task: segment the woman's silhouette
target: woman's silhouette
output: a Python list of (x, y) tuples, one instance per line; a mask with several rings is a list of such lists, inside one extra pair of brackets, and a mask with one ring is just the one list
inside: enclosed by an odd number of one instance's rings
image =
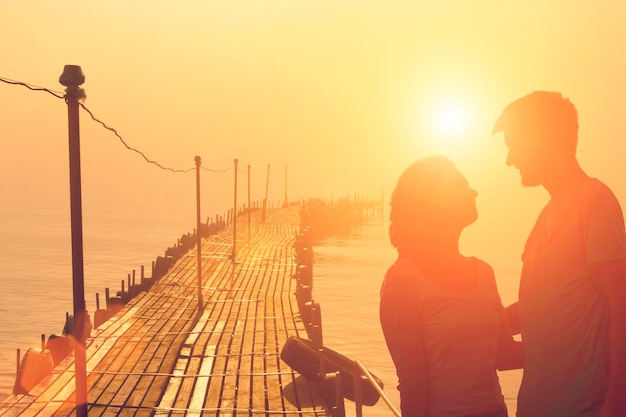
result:
[(398, 259), (387, 271), (381, 291), (380, 318), (386, 341), (397, 371), (403, 416), (437, 417), (448, 416), (508, 416), (495, 369), (518, 369), (522, 364), (521, 343), (513, 340), (497, 290), (492, 267), (477, 258), (464, 256), (459, 252), (458, 243), (461, 231), (477, 219), (475, 200), (477, 192), (470, 188), (467, 181), (449, 159), (439, 156), (419, 160), (408, 167), (401, 175), (391, 198), (390, 226), (389, 230), (391, 242), (398, 252)]

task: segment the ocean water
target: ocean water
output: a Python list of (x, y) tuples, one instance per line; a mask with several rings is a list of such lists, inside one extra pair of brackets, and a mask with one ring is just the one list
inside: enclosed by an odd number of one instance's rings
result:
[[(70, 214), (64, 210), (20, 207), (19, 209), (5, 206), (0, 208), (0, 277), (2, 284), (0, 297), (0, 401), (13, 391), (17, 362), (17, 349), (21, 349), (22, 357), (28, 348), (41, 346), (41, 336), (63, 332), (66, 312), (73, 313), (73, 303)], [(121, 284), (134, 270), (139, 281), (141, 265), (145, 266), (149, 276), (152, 261), (168, 247), (174, 245), (182, 234), (193, 231), (195, 218), (185, 222), (177, 218), (143, 213), (136, 215), (126, 213), (115, 216), (108, 214), (91, 215), (83, 217), (84, 275), (85, 297), (88, 312), (93, 315), (96, 308), (96, 293), (99, 293), (102, 309), (105, 302), (105, 288), (109, 288), (112, 295), (121, 289)]]
[[(0, 244), (0, 273), (3, 285), (0, 294), (0, 368), (0, 400), (10, 394), (15, 379), (16, 349), (21, 349), (23, 354), (30, 347), (39, 347), (42, 335), (62, 332), (66, 312), (72, 312), (72, 282), (69, 214), (62, 211), (44, 211), (40, 209), (7, 211), (5, 207), (0, 220), (0, 231), (4, 239)], [(332, 237), (316, 242), (314, 246), (313, 298), (321, 304), (323, 336), (325, 345), (351, 358), (360, 360), (367, 368), (384, 382), (385, 392), (394, 404), (399, 407), (395, 370), (386, 347), (378, 319), (379, 290), (385, 271), (395, 258), (395, 251), (388, 242), (385, 225), (380, 222), (356, 228), (348, 236)], [(184, 220), (144, 213), (134, 216), (128, 214), (91, 216), (84, 219), (85, 295), (88, 312), (95, 311), (95, 293), (104, 304), (104, 288), (109, 287), (112, 294), (121, 289), (121, 283), (134, 268), (138, 277), (141, 264), (148, 272), (152, 261), (183, 234), (192, 231), (195, 219)], [(496, 262), (490, 262), (496, 271), (514, 272), (511, 265), (517, 257), (509, 258), (514, 251), (504, 245), (477, 241), (464, 243), (468, 254), (490, 254)], [(515, 398), (522, 371), (500, 372), (502, 389), (511, 415), (515, 412)], [(505, 305), (515, 299), (517, 280), (505, 273), (498, 276), (499, 288)], [(391, 415), (383, 401), (379, 400), (375, 406), (363, 409), (366, 417), (387, 417)], [(355, 416), (354, 402), (346, 401), (347, 416)]]

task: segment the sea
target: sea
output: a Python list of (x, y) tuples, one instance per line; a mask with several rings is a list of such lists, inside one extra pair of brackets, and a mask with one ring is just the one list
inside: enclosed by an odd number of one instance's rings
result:
[[(2, 285), (0, 301), (0, 401), (11, 393), (15, 379), (18, 349), (24, 354), (28, 348), (41, 346), (41, 336), (62, 332), (66, 315), (72, 312), (72, 286), (70, 216), (66, 211), (5, 207), (0, 212), (0, 273)], [(398, 410), (399, 399), (395, 369), (385, 344), (378, 318), (379, 291), (385, 271), (395, 260), (396, 252), (389, 242), (384, 220), (374, 220), (352, 229), (349, 234), (327, 237), (315, 242), (313, 249), (313, 298), (321, 307), (324, 345), (350, 358), (360, 360), (367, 369), (383, 381), (385, 394)], [(85, 299), (90, 313), (96, 310), (96, 293), (103, 304), (105, 287), (115, 293), (134, 271), (138, 276), (142, 264), (149, 272), (153, 260), (176, 242), (181, 235), (192, 231), (195, 219), (183, 219), (149, 213), (138, 215), (125, 213), (117, 215), (103, 214), (83, 217)], [(469, 255), (477, 255), (491, 264), (496, 272), (500, 294), (505, 305), (515, 300), (519, 280), (515, 275), (519, 254), (502, 242), (486, 242), (476, 239), (463, 242), (462, 251)], [(502, 389), (510, 415), (515, 415), (517, 392), (521, 378), (521, 370), (499, 372)], [(387, 417), (392, 414), (382, 398), (377, 404), (363, 409), (365, 417)], [(346, 416), (356, 416), (354, 403), (346, 400)]]

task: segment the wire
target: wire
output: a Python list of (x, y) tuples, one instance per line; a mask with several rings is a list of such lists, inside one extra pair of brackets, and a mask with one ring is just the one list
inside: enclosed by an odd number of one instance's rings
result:
[[(248, 170), (240, 167), (238, 169), (239, 174), (240, 173), (247, 174)], [(250, 173), (255, 175), (264, 174), (263, 172), (252, 170), (250, 170)]]
[(58, 92), (42, 87), (37, 86), (14, 80), (8, 79), (9, 78), (0, 77), (0, 81), (8, 84), (17, 85), (23, 86), (31, 90), (36, 91), (41, 91), (46, 92), (60, 99), (64, 99), (64, 93)]
[(138, 153), (146, 161), (157, 166), (162, 169), (177, 173), (184, 173), (191, 172), (194, 168), (185, 169), (185, 170), (169, 168), (162, 165), (158, 162), (150, 159), (142, 152), (128, 145), (122, 137), (117, 131), (117, 130), (109, 126), (94, 116), (94, 114), (82, 103), (78, 103), (90, 116), (93, 120), (100, 124), (106, 129), (114, 133), (118, 138), (123, 145), (129, 150)]
[(222, 173), (230, 171), (233, 168), (231, 167), (225, 169), (219, 170), (207, 168), (203, 166), (201, 166), (201, 170), (202, 169), (206, 171), (217, 173)]
[[(79, 103), (83, 110), (85, 110), (93, 120), (101, 125), (106, 129), (114, 133), (115, 135), (127, 149), (140, 155), (148, 163), (153, 164), (162, 169), (176, 173), (187, 173), (193, 171), (194, 167), (186, 169), (175, 169), (164, 166), (158, 162), (150, 159), (141, 151), (128, 145), (124, 139), (115, 128), (109, 126), (94, 115), (83, 103)], [(47, 92), (57, 98), (62, 99), (66, 98), (64, 93), (37, 86), (23, 82), (10, 79), (4, 77), (0, 77), (0, 81), (9, 84), (23, 86), (31, 90)], [(233, 167), (220, 170), (212, 169), (201, 166), (203, 170), (216, 173), (221, 173), (230, 171)], [(239, 169), (240, 172), (246, 172), (240, 169)]]

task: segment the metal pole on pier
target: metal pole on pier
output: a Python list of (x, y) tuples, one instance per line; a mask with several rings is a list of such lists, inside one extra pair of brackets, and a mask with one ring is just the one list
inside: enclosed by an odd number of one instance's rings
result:
[(70, 175), (71, 225), (72, 266), (73, 286), (73, 301), (74, 323), (73, 331), (76, 345), (74, 350), (75, 356), (76, 411), (77, 417), (87, 417), (87, 379), (86, 375), (85, 324), (86, 306), (84, 294), (83, 245), (82, 220), (80, 146), (79, 109), (79, 102), (85, 98), (85, 91), (79, 86), (84, 83), (85, 78), (80, 66), (72, 65), (65, 65), (63, 72), (59, 79), (60, 84), (66, 87), (65, 100), (68, 106), (69, 155)]
[(270, 164), (268, 164), (267, 169), (267, 175), (266, 184), (265, 197), (263, 201), (262, 222), (265, 223), (267, 205), (268, 193), (269, 184), (270, 168)]
[(285, 163), (285, 175), (284, 194), (284, 207), (288, 207), (288, 203), (287, 186), (287, 163)]
[(200, 206), (201, 208), (200, 197), (200, 175), (201, 157), (196, 155), (194, 159), (196, 166), (196, 188), (197, 210), (197, 226), (196, 230), (197, 240), (197, 270), (198, 278), (197, 276), (198, 284), (198, 314), (200, 314), (203, 310), (202, 280), (202, 276), (201, 272), (202, 270), (201, 251), (201, 214)]
[(251, 225), (251, 207), (250, 194), (251, 186), (250, 173), (251, 173), (250, 169), (251, 167), (249, 163), (247, 166), (248, 191), (247, 195), (248, 199), (248, 241), (250, 241), (250, 237), (251, 231), (250, 233)]
[(237, 185), (238, 163), (238, 159), (234, 159), (234, 172), (235, 170), (234, 179), (234, 196), (233, 219), (233, 237), (232, 258), (232, 262), (235, 263), (236, 259), (236, 246), (237, 224)]

